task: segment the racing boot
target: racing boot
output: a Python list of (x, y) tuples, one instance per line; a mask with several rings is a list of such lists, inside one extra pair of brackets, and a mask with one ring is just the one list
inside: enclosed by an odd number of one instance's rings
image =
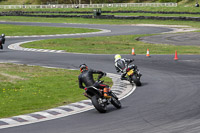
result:
[(124, 76), (126, 76), (126, 74), (122, 74), (121, 76), (121, 80), (128, 80), (128, 78)]
[(108, 88), (104, 88), (104, 97), (108, 99), (112, 97), (110, 96), (109, 96), (108, 92), (111, 90)]
[(127, 80), (129, 79), (125, 77), (121, 77), (121, 80)]

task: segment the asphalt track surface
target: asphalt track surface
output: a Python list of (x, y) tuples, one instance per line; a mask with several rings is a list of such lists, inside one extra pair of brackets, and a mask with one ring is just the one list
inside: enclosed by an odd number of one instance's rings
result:
[(173, 34), (158, 35), (143, 37), (139, 39), (142, 41), (151, 43), (160, 44), (170, 44), (175, 45), (173, 44), (178, 45), (189, 45), (200, 46), (199, 40), (200, 32), (195, 32), (191, 33)]
[[(117, 110), (113, 107), (110, 107), (108, 113), (102, 114), (98, 113), (96, 110), (92, 110), (82, 113), (49, 121), (42, 122), (21, 126), (8, 128), (0, 130), (0, 133), (79, 133), (77, 132), (86, 133), (167, 133), (196, 133), (200, 132), (200, 70), (200, 55), (178, 55), (179, 59), (178, 61), (173, 61), (174, 55), (153, 55), (149, 58), (145, 57), (145, 55), (138, 55), (134, 56), (128, 55), (123, 55), (123, 57), (135, 59), (135, 63), (139, 68), (143, 75), (141, 80), (143, 84), (141, 87), (137, 87), (136, 91), (128, 97), (121, 101), (123, 106), (121, 110)], [(10, 38), (6, 40), (5, 50), (0, 51), (0, 62), (11, 62), (23, 64), (47, 66), (58, 67), (72, 69), (77, 69), (80, 63), (87, 63), (92, 68), (100, 69), (110, 73), (115, 73), (113, 55), (93, 55), (87, 54), (57, 53), (50, 53), (34, 52), (10, 50), (6, 48), (9, 44), (25, 41), (52, 38), (54, 37), (41, 38), (37, 37), (33, 38), (25, 38)], [(43, 24), (46, 26), (58, 26), (75, 27), (96, 28), (112, 30), (112, 32), (98, 35), (103, 36), (122, 35), (135, 34), (143, 34), (158, 33), (170, 31), (171, 29), (154, 27), (147, 27), (107, 25), (92, 25), (70, 24)], [(40, 23), (14, 23), (12, 24), (33, 25), (43, 25)], [(98, 36), (96, 35), (87, 35), (82, 37)]]

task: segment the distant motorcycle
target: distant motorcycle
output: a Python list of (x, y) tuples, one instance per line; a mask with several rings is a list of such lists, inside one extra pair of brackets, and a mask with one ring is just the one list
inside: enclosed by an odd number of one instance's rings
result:
[(0, 41), (0, 49), (3, 49), (3, 44), (1, 40)]
[(142, 75), (137, 67), (138, 66), (132, 65), (134, 64), (129, 64), (127, 69), (126, 70), (127, 73), (126, 74), (127, 77), (129, 82), (132, 84), (135, 83), (137, 87), (138, 86), (141, 86), (141, 82), (140, 79)]
[(3, 49), (3, 44), (5, 44), (5, 34), (2, 34), (0, 37), (0, 49)]
[[(93, 86), (86, 88), (85, 91), (86, 95), (85, 96), (89, 98), (90, 100), (91, 98), (92, 103), (96, 110), (100, 112), (101, 113), (105, 113), (107, 110), (107, 105), (111, 104), (110, 103), (114, 105), (117, 109), (120, 109), (121, 108), (121, 104), (119, 100), (118, 101), (118, 97), (114, 94), (115, 93), (111, 91), (110, 90), (109, 95), (112, 97), (108, 99), (104, 97), (104, 91), (101, 89), (99, 89)], [(103, 81), (98, 80), (100, 81), (96, 81), (100, 84), (104, 83), (103, 82)]]

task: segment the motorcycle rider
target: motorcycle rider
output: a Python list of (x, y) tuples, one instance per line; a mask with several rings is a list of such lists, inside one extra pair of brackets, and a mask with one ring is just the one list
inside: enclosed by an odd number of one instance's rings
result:
[(3, 49), (3, 44), (5, 44), (5, 34), (2, 34), (0, 37), (0, 49)]
[(127, 77), (125, 77), (127, 72), (126, 69), (127, 71), (128, 65), (128, 64), (134, 61), (134, 59), (129, 59), (121, 58), (121, 55), (117, 54), (115, 56), (115, 67), (117, 71), (117, 72), (121, 72), (121, 80), (127, 80)]
[[(99, 84), (99, 83), (94, 81), (93, 74), (99, 74), (98, 79), (98, 81), (101, 77), (106, 75), (107, 74), (103, 72), (98, 70), (88, 69), (88, 66), (86, 64), (82, 64), (79, 66), (80, 70), (81, 73), (78, 78), (79, 82), (79, 88), (87, 90), (86, 89), (87, 87), (92, 86), (93, 86), (99, 89), (103, 89), (104, 91), (104, 97), (107, 98), (111, 98), (111, 96), (109, 96), (108, 92), (110, 91), (110, 87), (107, 85), (103, 84)], [(86, 86), (83, 86), (83, 82), (84, 84)]]

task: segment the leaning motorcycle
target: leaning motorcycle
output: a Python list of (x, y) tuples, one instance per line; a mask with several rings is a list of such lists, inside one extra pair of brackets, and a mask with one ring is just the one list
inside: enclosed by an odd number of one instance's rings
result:
[[(99, 89), (93, 86), (90, 87), (86, 88), (85, 91), (86, 95), (85, 93), (86, 98), (87, 96), (90, 100), (91, 98), (92, 103), (96, 110), (100, 112), (101, 113), (105, 113), (107, 110), (107, 105), (111, 104), (117, 108), (117, 109), (121, 108), (121, 104), (119, 100), (118, 101), (118, 97), (114, 94), (115, 93), (111, 91), (110, 90), (109, 95), (112, 97), (108, 99), (104, 97), (104, 93), (103, 89)], [(104, 83), (103, 82), (103, 81), (98, 80), (100, 81), (96, 81), (100, 84)]]
[(132, 65), (134, 64), (129, 64), (127, 69), (126, 70), (127, 73), (126, 73), (128, 80), (131, 84), (135, 83), (137, 87), (138, 86), (141, 86), (141, 82), (140, 79), (142, 75), (137, 67), (138, 66)]
[(3, 49), (3, 44), (1, 40), (0, 41), (0, 49)]
[(125, 74), (125, 77), (127, 77), (127, 79), (131, 84), (135, 83), (137, 87), (138, 86), (141, 86), (141, 82), (140, 79), (142, 75), (136, 65), (132, 64), (131, 63), (131, 62), (127, 64), (122, 60), (120, 60), (116, 63), (118, 64), (118, 68), (120, 69), (123, 74)]
[[(4, 36), (0, 36), (0, 49), (3, 49), (3, 44), (5, 44), (5, 34)], [(3, 34), (2, 33), (2, 35), (3, 35)]]

